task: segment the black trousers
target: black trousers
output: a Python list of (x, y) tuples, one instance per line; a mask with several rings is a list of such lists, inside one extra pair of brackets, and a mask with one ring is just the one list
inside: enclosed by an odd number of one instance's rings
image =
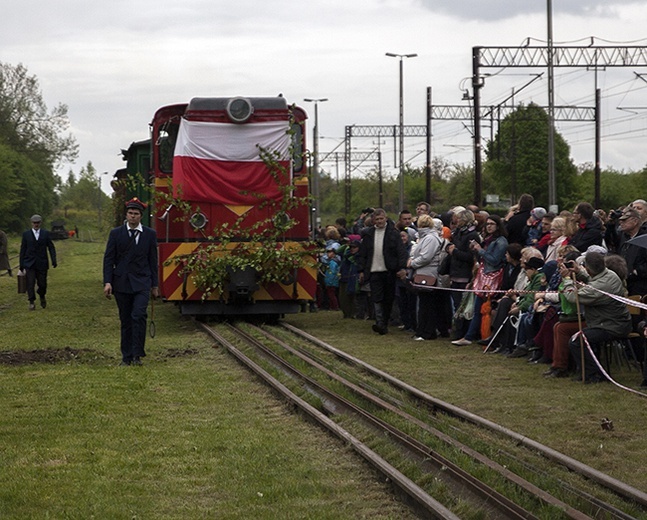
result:
[(150, 290), (133, 293), (124, 293), (118, 292), (114, 293), (115, 298), (118, 306), (121, 325), (121, 344), (122, 360), (129, 363), (136, 358), (146, 357), (144, 348), (146, 335), (147, 315), (147, 310), (150, 294)]
[(391, 314), (392, 307), (395, 300), (396, 278), (395, 272), (389, 271), (384, 272), (371, 272), (369, 282), (371, 290), (371, 299), (374, 304), (382, 304), (385, 325), (388, 325)]
[[(600, 348), (603, 343), (614, 337), (605, 329), (585, 327), (583, 332), (594, 353), (599, 360), (600, 356)], [(593, 376), (598, 377), (603, 377), (602, 374), (590, 354), (584, 343), (584, 357), (585, 379), (589, 379)], [(577, 373), (581, 374), (582, 359), (580, 345), (580, 338), (578, 337), (575, 339), (571, 339), (569, 343), (569, 348), (571, 355), (575, 360)]]
[[(47, 290), (47, 270), (26, 269), (26, 274), (27, 290), (28, 300), (33, 303), (36, 297), (36, 291), (41, 298), (45, 297)], [(37, 284), (38, 290), (34, 290)]]

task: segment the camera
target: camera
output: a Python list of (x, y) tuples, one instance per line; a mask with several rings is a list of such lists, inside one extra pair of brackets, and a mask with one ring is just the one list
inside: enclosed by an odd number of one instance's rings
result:
[(575, 261), (571, 260), (564, 262), (564, 264), (567, 268), (571, 269), (575, 268)]
[(364, 209), (360, 212), (367, 214), (370, 214), (374, 212), (374, 208), (369, 207)]
[(609, 212), (609, 220), (611, 221), (615, 221), (619, 219), (622, 216), (623, 212), (622, 210), (618, 209), (614, 209)]

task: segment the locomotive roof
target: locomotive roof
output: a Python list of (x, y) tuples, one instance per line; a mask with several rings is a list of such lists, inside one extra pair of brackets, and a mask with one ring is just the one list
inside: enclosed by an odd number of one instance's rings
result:
[[(192, 99), (187, 107), (187, 111), (218, 110), (225, 110), (229, 101), (235, 97), (198, 97)], [(285, 98), (281, 97), (250, 97), (247, 98), (255, 109), (283, 110), (287, 109), (287, 102)]]

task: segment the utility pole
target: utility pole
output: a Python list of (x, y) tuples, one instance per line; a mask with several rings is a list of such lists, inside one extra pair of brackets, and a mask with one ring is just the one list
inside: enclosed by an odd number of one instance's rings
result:
[(319, 215), (320, 195), (319, 162), (318, 143), (319, 139), (318, 126), (318, 103), (328, 101), (328, 98), (311, 99), (313, 98), (304, 98), (304, 102), (314, 102), (315, 114), (313, 130), (313, 165), (312, 178), (313, 214), (313, 223), (312, 225), (313, 237), (315, 236), (318, 228), (320, 218)]
[(547, 0), (547, 29), (548, 61), (547, 65), (548, 73), (548, 117), (549, 121), (548, 136), (548, 174), (549, 210), (558, 214), (556, 187), (555, 156), (554, 141), (555, 128), (554, 127), (554, 100), (553, 49), (552, 5), (552, 0)]
[(404, 209), (404, 128), (403, 91), (403, 62), (404, 58), (413, 58), (418, 56), (414, 53), (408, 54), (402, 54), (388, 53), (387, 51), (386, 56), (399, 58), (399, 210)]
[[(473, 84), (476, 84), (480, 68), (528, 68), (547, 67), (550, 72), (555, 67), (589, 68), (596, 67), (647, 67), (647, 46), (598, 46), (593, 44), (586, 46), (552, 46), (552, 28), (550, 28), (550, 41), (548, 46), (497, 47), (473, 47)], [(550, 205), (556, 204), (556, 180), (553, 173), (552, 199), (551, 195), (551, 179), (549, 179), (549, 198)], [(481, 171), (480, 161), (475, 161), (475, 178), (480, 182)], [(480, 115), (475, 112), (474, 117), (475, 126), (480, 126)], [(475, 192), (479, 185), (475, 179)], [(475, 158), (477, 151), (477, 143), (475, 142)], [(552, 11), (552, 4), (547, 7)], [(474, 98), (478, 92), (475, 88)], [(473, 133), (477, 134), (477, 127)], [(549, 126), (554, 129), (554, 124)]]
[(432, 172), (431, 163), (431, 141), (432, 131), (431, 126), (432, 94), (432, 90), (431, 86), (427, 86), (427, 115), (426, 119), (427, 125), (426, 148), (426, 158), (425, 177), (426, 181), (425, 186), (425, 201), (431, 205), (431, 176)]

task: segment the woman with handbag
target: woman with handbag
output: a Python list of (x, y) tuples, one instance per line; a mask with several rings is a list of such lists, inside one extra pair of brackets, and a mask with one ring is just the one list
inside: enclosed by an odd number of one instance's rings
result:
[(474, 256), (470, 248), (470, 242), (481, 239), (476, 229), (476, 223), (473, 212), (464, 208), (453, 212), (451, 224), (452, 228), (451, 237), (451, 244), (446, 248), (450, 258), (448, 266), (451, 284), (451, 288), (457, 290), (451, 292), (454, 309), (459, 309), (463, 296), (463, 291), (472, 279), (472, 275), (474, 263)]
[(482, 244), (474, 241), (470, 244), (470, 248), (475, 254), (479, 262), (477, 272), (472, 287), (476, 294), (474, 306), (474, 315), (466, 334), (463, 338), (453, 341), (452, 344), (459, 346), (469, 345), (472, 341), (479, 339), (481, 320), (481, 306), (490, 294), (482, 291), (499, 290), (503, 275), (503, 267), (505, 263), (505, 255), (508, 245), (506, 229), (499, 215), (489, 215), (486, 222), (484, 238)]
[[(436, 285), (438, 276), (438, 267), (446, 254), (445, 249), (445, 241), (442, 237), (442, 221), (435, 219), (428, 215), (419, 215), (418, 224), (419, 241), (408, 262), (408, 267), (413, 270), (414, 287), (417, 281), (420, 286), (432, 287)], [(448, 316), (450, 312), (450, 303), (449, 296), (446, 291), (423, 288), (418, 291), (418, 311), (416, 331), (414, 338), (417, 341), (432, 340), (438, 337), (438, 328), (443, 336), (448, 334)]]

